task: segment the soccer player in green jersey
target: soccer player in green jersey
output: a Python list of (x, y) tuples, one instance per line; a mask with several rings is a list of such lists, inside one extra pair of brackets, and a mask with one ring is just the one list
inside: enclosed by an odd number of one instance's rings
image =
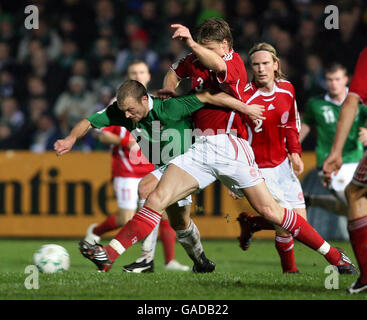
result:
[[(321, 172), (323, 163), (329, 154), (331, 149), (336, 130), (336, 126), (341, 107), (348, 93), (348, 78), (346, 68), (340, 64), (334, 63), (327, 68), (325, 72), (326, 83), (328, 90), (326, 94), (311, 98), (307, 104), (306, 112), (302, 120), (300, 136), (300, 141), (303, 141), (310, 131), (312, 126), (316, 127), (317, 137), (316, 151), (317, 167)], [(343, 150), (343, 165), (337, 175), (333, 175), (329, 187), (331, 191), (336, 197), (331, 195), (315, 194), (305, 195), (309, 206), (318, 206), (325, 209), (339, 214), (346, 215), (346, 200), (344, 190), (352, 178), (359, 161), (362, 157), (364, 152), (362, 142), (367, 130), (364, 128), (367, 117), (367, 109), (360, 104), (358, 113), (355, 119)]]
[[(58, 155), (62, 155), (70, 151), (76, 140), (84, 136), (89, 129), (93, 127), (99, 128), (114, 125), (126, 127), (139, 141), (142, 151), (149, 161), (155, 164), (163, 165), (176, 156), (186, 151), (191, 145), (191, 133), (192, 125), (188, 116), (208, 103), (223, 107), (228, 107), (247, 114), (253, 119), (266, 119), (261, 115), (265, 107), (255, 104), (247, 105), (223, 92), (217, 93), (213, 95), (206, 91), (192, 95), (164, 100), (154, 98), (147, 94), (145, 87), (137, 81), (129, 80), (120, 85), (117, 95), (117, 101), (103, 110), (79, 122), (65, 139), (58, 140), (53, 147)], [(190, 214), (185, 211), (179, 214)], [(201, 258), (205, 258), (203, 250)]]

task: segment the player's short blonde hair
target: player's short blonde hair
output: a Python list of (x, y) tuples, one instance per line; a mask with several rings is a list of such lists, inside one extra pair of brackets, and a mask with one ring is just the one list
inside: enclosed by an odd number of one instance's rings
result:
[(275, 79), (278, 80), (282, 79), (286, 79), (286, 75), (282, 72), (279, 57), (277, 56), (277, 52), (275, 48), (270, 44), (265, 42), (261, 42), (263, 43), (258, 43), (253, 46), (249, 51), (249, 56), (251, 64), (252, 62), (251, 58), (254, 53), (258, 51), (266, 51), (270, 53), (272, 57), (273, 61), (278, 63), (278, 69), (274, 72), (275, 74)]
[(140, 101), (143, 96), (147, 96), (147, 92), (146, 89), (143, 84), (135, 80), (127, 80), (118, 88), (116, 97), (117, 99), (117, 103), (120, 108), (122, 107), (122, 104), (127, 97), (131, 97), (137, 100), (138, 101)]

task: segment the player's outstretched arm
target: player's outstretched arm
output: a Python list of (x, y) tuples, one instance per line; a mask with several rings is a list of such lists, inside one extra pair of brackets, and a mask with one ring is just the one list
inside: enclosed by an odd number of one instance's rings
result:
[(67, 137), (63, 139), (57, 140), (54, 145), (54, 151), (55, 149), (57, 155), (62, 155), (70, 151), (75, 143), (77, 139), (81, 138), (82, 137), (87, 133), (90, 128), (92, 128), (91, 124), (87, 119), (83, 119), (75, 126)]
[(262, 115), (265, 110), (265, 107), (261, 105), (253, 104), (248, 105), (233, 97), (229, 95), (224, 92), (213, 93), (213, 94), (208, 91), (203, 91), (203, 92), (195, 94), (201, 102), (211, 104), (222, 107), (226, 107), (248, 115), (253, 121), (257, 119), (262, 120), (267, 119)]
[(180, 24), (172, 24), (171, 26), (174, 30), (173, 39), (179, 39), (185, 41), (186, 44), (193, 52), (204, 66), (210, 70), (212, 70), (217, 73), (225, 72), (227, 67), (223, 59), (217, 54), (215, 52), (204, 47), (195, 41), (194, 41), (188, 28)]
[(180, 81), (180, 79), (179, 79), (174, 71), (170, 69), (167, 73), (164, 79), (163, 84), (163, 88), (159, 90), (158, 89), (157, 95), (159, 98), (164, 99), (177, 96), (177, 94), (175, 90), (178, 85), (179, 85)]
[(337, 172), (342, 165), (342, 153), (344, 145), (354, 121), (356, 115), (358, 111), (358, 107), (359, 99), (356, 95), (348, 94), (346, 99), (344, 102), (340, 112), (337, 124), (335, 137), (334, 138), (334, 142), (332, 146), (330, 155), (328, 156), (323, 165), (324, 178), (326, 185), (330, 180), (332, 172)]

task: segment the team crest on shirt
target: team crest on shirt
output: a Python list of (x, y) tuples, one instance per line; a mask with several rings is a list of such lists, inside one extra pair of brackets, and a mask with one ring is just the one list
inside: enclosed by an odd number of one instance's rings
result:
[(252, 168), (250, 170), (250, 175), (255, 178), (256, 177), (258, 176), (258, 173), (256, 169)]
[(289, 116), (289, 112), (287, 111), (283, 113), (281, 117), (281, 123), (283, 124), (287, 123)]
[(300, 201), (304, 201), (304, 197), (303, 192), (299, 192), (298, 197), (298, 198)]

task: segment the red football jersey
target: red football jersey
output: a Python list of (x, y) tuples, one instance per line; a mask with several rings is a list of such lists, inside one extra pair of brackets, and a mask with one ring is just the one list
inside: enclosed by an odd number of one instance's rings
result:
[(361, 53), (357, 61), (352, 80), (349, 89), (349, 93), (356, 94), (364, 105), (367, 105), (367, 46)]
[[(222, 74), (217, 74), (203, 66), (199, 59), (192, 53), (171, 66), (179, 78), (192, 78), (192, 90), (198, 92), (208, 88), (216, 88), (225, 92), (241, 100), (242, 100), (242, 93), (246, 85), (247, 79), (247, 73), (243, 62), (239, 54), (235, 52), (231, 48), (230, 52), (222, 57), (226, 64), (227, 68), (226, 72)], [(193, 120), (196, 128), (201, 129), (204, 135), (209, 135), (228, 132), (236, 132), (241, 137), (246, 139), (247, 135), (246, 128), (242, 125), (241, 118), (239, 114), (229, 109), (210, 105), (207, 105), (193, 114)]]
[[(137, 164), (130, 160), (130, 154), (129, 148), (125, 147), (121, 145), (111, 145), (112, 155), (112, 177), (128, 177), (141, 178), (148, 174), (154, 170), (154, 165), (150, 163), (140, 151), (137, 155), (141, 163)], [(110, 126), (102, 129), (103, 131), (110, 132), (118, 136), (122, 139), (128, 137), (134, 139), (130, 132), (124, 127), (118, 126)]]
[(255, 160), (260, 168), (276, 167), (284, 161), (288, 153), (297, 153), (301, 154), (301, 146), (298, 140), (300, 127), (300, 120), (295, 97), (295, 91), (293, 86), (289, 81), (282, 80), (275, 82), (273, 92), (263, 92), (258, 89), (254, 82), (249, 83), (245, 89), (243, 97), (245, 103), (264, 105), (266, 109), (263, 114), (266, 120), (259, 120), (257, 125), (251, 121), (247, 122), (248, 126), (249, 142), (253, 149), (255, 156)]

